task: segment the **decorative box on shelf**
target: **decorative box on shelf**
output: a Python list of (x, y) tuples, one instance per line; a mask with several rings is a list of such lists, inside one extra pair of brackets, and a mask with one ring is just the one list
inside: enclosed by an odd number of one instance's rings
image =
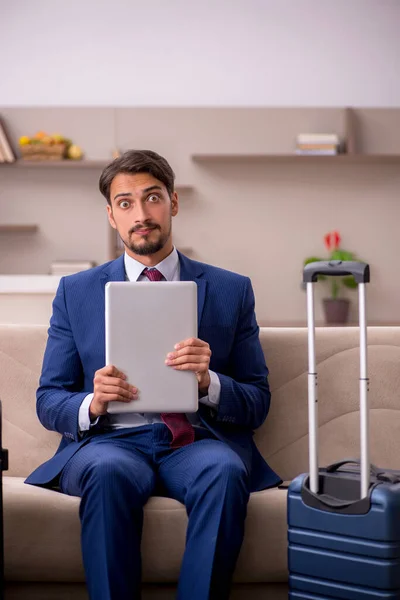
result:
[(83, 153), (80, 147), (72, 143), (71, 140), (60, 134), (55, 134), (49, 135), (43, 131), (39, 131), (33, 137), (23, 136), (19, 138), (19, 146), (21, 154), (23, 160), (36, 161), (59, 161), (66, 158), (70, 159), (79, 160), (83, 158)]
[(66, 150), (66, 144), (63, 143), (51, 145), (47, 145), (43, 143), (36, 143), (34, 144), (30, 144), (20, 145), (21, 156), (23, 160), (35, 160), (40, 161), (44, 160), (57, 161), (61, 160), (65, 158)]

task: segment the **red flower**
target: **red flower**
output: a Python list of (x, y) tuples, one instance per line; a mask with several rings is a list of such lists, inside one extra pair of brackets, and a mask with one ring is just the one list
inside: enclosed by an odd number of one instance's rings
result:
[(334, 231), (327, 233), (324, 237), (324, 242), (326, 247), (328, 251), (334, 250), (338, 250), (341, 240), (340, 234), (336, 231)]

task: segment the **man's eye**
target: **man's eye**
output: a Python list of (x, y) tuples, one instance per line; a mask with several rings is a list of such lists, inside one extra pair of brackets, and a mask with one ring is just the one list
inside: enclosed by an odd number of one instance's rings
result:
[(148, 201), (153, 202), (158, 202), (159, 200), (159, 196), (155, 194), (151, 194), (147, 199)]
[(129, 202), (125, 200), (126, 201), (121, 201), (119, 205), (122, 208), (128, 208), (129, 206)]

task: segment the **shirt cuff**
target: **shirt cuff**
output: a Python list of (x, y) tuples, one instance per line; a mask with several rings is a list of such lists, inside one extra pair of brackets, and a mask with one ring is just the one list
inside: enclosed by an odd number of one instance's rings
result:
[(84, 399), (79, 409), (78, 421), (79, 427), (79, 432), (82, 433), (89, 430), (93, 426), (97, 424), (99, 420), (99, 417), (93, 422), (90, 421), (89, 410), (90, 405), (94, 395), (93, 393), (89, 393)]
[(221, 387), (221, 383), (219, 378), (217, 374), (211, 370), (209, 371), (210, 377), (210, 384), (208, 390), (208, 395), (200, 398), (198, 401), (212, 408), (217, 408), (219, 404), (220, 399)]

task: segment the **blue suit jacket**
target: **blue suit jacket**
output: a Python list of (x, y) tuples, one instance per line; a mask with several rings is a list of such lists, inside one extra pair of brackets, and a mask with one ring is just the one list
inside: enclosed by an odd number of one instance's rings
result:
[[(267, 377), (268, 373), (259, 339), (259, 333), (254, 311), (254, 296), (249, 278), (234, 273), (191, 260), (179, 253), (181, 280), (196, 282), (198, 287), (198, 337), (209, 343), (212, 351), (210, 369), (218, 374), (221, 384), (220, 402), (217, 411), (200, 404), (199, 415), (202, 422), (219, 439), (230, 445), (241, 457), (251, 476), (251, 491), (276, 486), (281, 481), (260, 455), (252, 439), (253, 431), (263, 423), (269, 410), (270, 394)], [(98, 267), (62, 279), (53, 303), (53, 311), (37, 397), (37, 414), (43, 426), (62, 435), (61, 443), (55, 455), (35, 470), (27, 479), (27, 483), (38, 485), (52, 485), (69, 458), (94, 435), (104, 430), (106, 417), (81, 438), (78, 429), (78, 416), (80, 405), (87, 394), (93, 391), (94, 373), (105, 365), (104, 289), (107, 281), (125, 281), (124, 261), (122, 257)]]

